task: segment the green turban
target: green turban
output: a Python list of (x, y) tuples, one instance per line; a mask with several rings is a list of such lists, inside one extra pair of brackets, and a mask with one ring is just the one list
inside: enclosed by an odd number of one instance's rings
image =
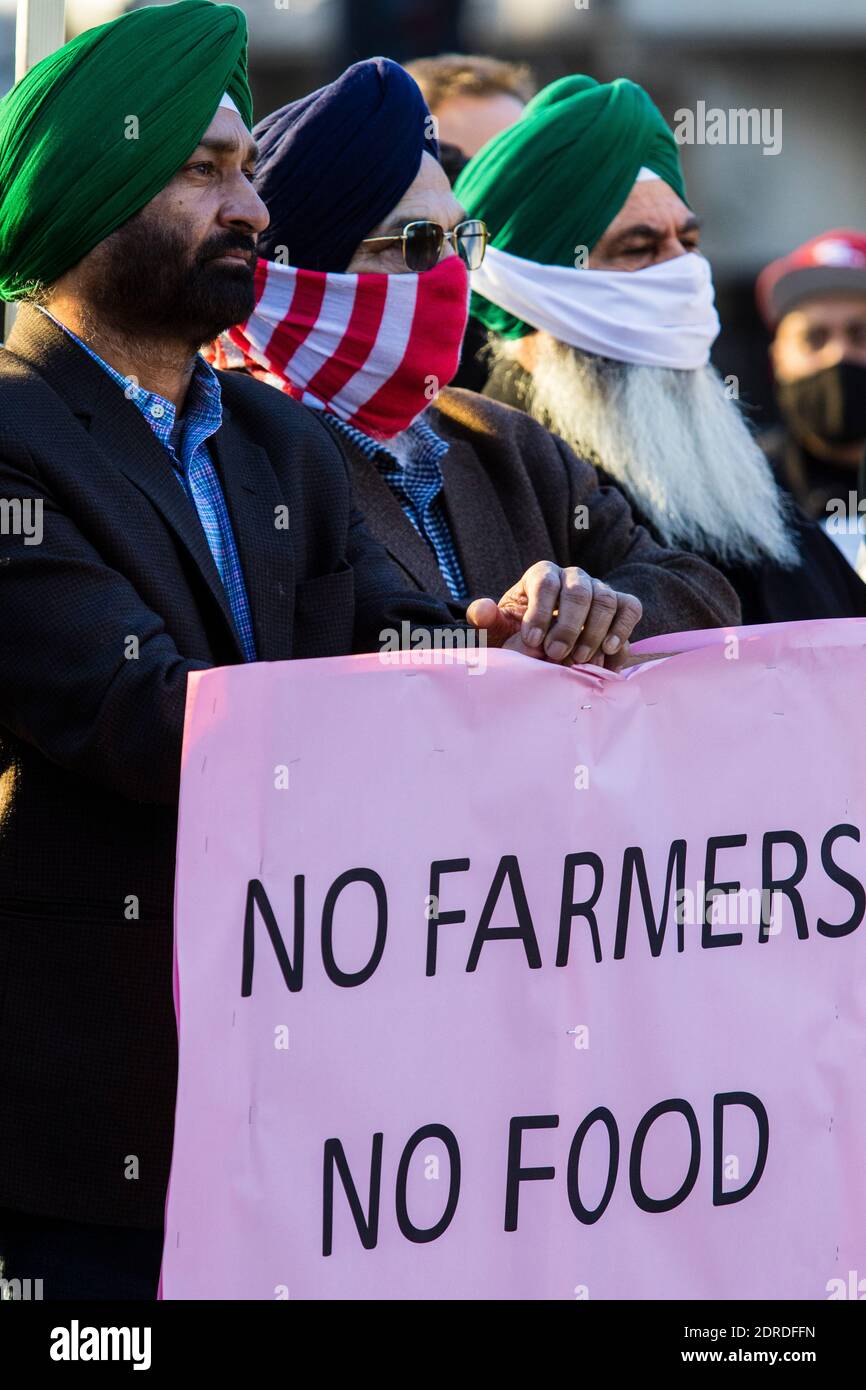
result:
[(246, 75), (247, 26), (241, 9), (204, 0), (182, 0), (174, 4), (141, 8), (83, 33), (31, 68), (0, 103), (0, 299), (18, 299), (38, 283), (55, 280), (152, 199), (172, 179), (211, 123), (224, 92), (230, 94), (247, 126), (252, 127), (252, 103)]
[[(471, 218), (481, 218), (488, 224), (491, 245), (513, 255), (547, 265), (575, 266), (576, 248), (585, 246), (590, 252), (624, 204), (642, 167), (653, 170), (686, 202), (685, 190), (675, 137), (644, 89), (624, 78), (603, 84), (588, 76), (576, 75), (559, 79), (542, 90), (527, 106), (519, 120), (487, 143), (461, 172), (453, 190)], [(471, 312), (494, 332), (513, 339), (533, 331), (530, 325), (473, 293)]]

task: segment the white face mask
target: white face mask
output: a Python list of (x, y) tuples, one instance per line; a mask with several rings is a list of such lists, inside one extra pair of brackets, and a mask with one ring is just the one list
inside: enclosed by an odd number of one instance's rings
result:
[(483, 265), (471, 275), (472, 289), (503, 309), (561, 341), (593, 355), (633, 364), (694, 370), (707, 364), (711, 347), (720, 329), (709, 262), (694, 251), (638, 271), (613, 271), (541, 265), (488, 246)]

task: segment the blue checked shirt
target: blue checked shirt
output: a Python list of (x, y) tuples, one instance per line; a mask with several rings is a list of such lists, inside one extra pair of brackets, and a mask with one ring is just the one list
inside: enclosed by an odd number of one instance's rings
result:
[(468, 599), (466, 585), (445, 512), (442, 490), (444, 482), (440, 462), (449, 445), (440, 438), (423, 418), (416, 419), (406, 430), (403, 437), (409, 441), (408, 456), (403, 463), (381, 442), (373, 439), (331, 413), (323, 411), (323, 417), (338, 432), (350, 440), (367, 458), (372, 460), (400, 503), (405, 514), (416, 530), (433, 549), (441, 573), (454, 599), (464, 604)]
[(195, 508), (227, 596), (246, 662), (256, 661), (251, 614), (237, 548), (220, 481), (206, 441), (219, 429), (222, 421), (221, 389), (217, 376), (201, 356), (197, 357), (182, 417), (176, 421), (175, 405), (160, 395), (147, 391), (117, 371), (68, 328), (43, 309), (41, 310), (71, 337), (102, 367), (140, 411), (152, 431), (169, 455), (175, 474)]

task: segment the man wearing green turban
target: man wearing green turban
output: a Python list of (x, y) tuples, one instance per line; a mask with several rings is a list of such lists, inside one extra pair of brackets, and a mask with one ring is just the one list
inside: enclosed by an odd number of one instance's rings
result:
[[(644, 89), (624, 78), (603, 85), (588, 76), (574, 75), (553, 82), (532, 99), (517, 122), (487, 143), (462, 171), (455, 184), (455, 194), (467, 210), (483, 207), (493, 247), (544, 265), (572, 267), (591, 252), (625, 204), (642, 169), (652, 171), (681, 201), (686, 219), (690, 220), (676, 140)], [(476, 295), (472, 310), (488, 328), (505, 337), (518, 337), (532, 330), (530, 326), (491, 301)]]
[(207, 128), (225, 92), (231, 98), (248, 130), (252, 124), (252, 106), (246, 71), (247, 30), (243, 13), (231, 5), (214, 5), (205, 0), (183, 0), (169, 7), (148, 6), (85, 32), (29, 70), (0, 104), (0, 299), (19, 299), (40, 284), (52, 282), (141, 209), (169, 183)]
[(739, 594), (745, 623), (866, 614), (866, 590), (824, 534), (789, 509), (730, 387), (709, 363), (710, 350), (719, 330), (709, 263), (699, 252), (699, 222), (688, 204), (676, 139), (646, 91), (624, 77), (606, 83), (578, 74), (552, 83), (530, 102), (517, 122), (488, 142), (464, 168), (454, 189), (468, 216), (486, 221), (491, 239), (484, 262), (472, 278), (472, 313), (490, 331), (493, 368), (483, 394), (525, 410), (560, 435), (626, 493), (634, 513), (662, 543), (700, 555), (722, 571)]
[[(0, 1025), (4, 1047), (0, 1073), (0, 1266), (5, 1279), (39, 1278), (46, 1298), (155, 1298), (175, 1106), (177, 1046), (172, 997), (172, 926), (178, 787), (187, 675), (213, 666), (378, 650), (382, 630), (466, 628), (448, 605), (406, 587), (353, 505), (347, 462), (338, 442), (314, 412), (251, 377), (213, 372), (198, 348), (253, 310), (256, 239), (269, 217), (255, 189), (244, 15), (235, 7), (185, 0), (142, 9), (83, 34), (35, 67), (0, 104), (0, 294), (22, 301), (0, 364)], [(488, 600), (477, 620), (494, 643), (520, 649), (518, 598), (511, 607)], [(526, 618), (554, 599), (532, 590)]]

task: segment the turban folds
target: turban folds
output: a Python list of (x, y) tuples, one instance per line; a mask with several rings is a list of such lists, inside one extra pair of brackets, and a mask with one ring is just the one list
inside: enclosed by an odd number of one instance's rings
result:
[(262, 256), (303, 268), (343, 273), (360, 241), (387, 216), (415, 179), (425, 150), (438, 159), (438, 148), (429, 111), (416, 81), (394, 61), (380, 57), (352, 64), (335, 82), (285, 106), (263, 119), (253, 130), (259, 147), (255, 185), (270, 214), (270, 225), (258, 241)]
[(31, 68), (0, 104), (0, 299), (18, 299), (35, 284), (55, 280), (152, 199), (169, 182), (198, 143), (213, 118), (223, 93), (230, 94), (247, 126), (252, 126), (252, 103), (246, 75), (247, 28), (244, 14), (236, 7), (203, 0), (182, 0), (175, 4), (142, 8), (85, 32)]
[[(519, 121), (490, 140), (467, 165), (455, 183), (455, 195), (467, 210), (467, 216), (487, 221), (492, 246), (526, 260), (553, 266), (575, 266), (578, 246), (591, 251), (626, 201), (642, 167), (650, 169), (687, 201), (675, 138), (646, 91), (623, 77), (604, 85), (585, 75), (564, 77), (546, 87), (527, 105)], [(522, 336), (532, 330), (526, 322), (474, 294), (471, 311), (490, 329), (506, 337)]]

